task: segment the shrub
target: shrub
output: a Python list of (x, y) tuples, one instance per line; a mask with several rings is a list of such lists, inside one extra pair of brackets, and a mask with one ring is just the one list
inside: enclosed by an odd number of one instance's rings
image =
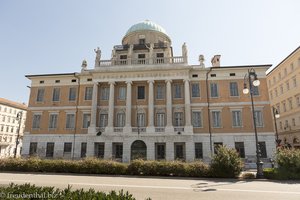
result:
[(238, 176), (242, 170), (243, 166), (243, 163), (239, 155), (236, 151), (235, 149), (230, 149), (224, 146), (220, 146), (218, 149), (217, 154), (213, 156), (212, 161), (210, 167), (210, 176), (214, 177), (227, 178), (233, 178)]
[(88, 199), (119, 200), (135, 200), (132, 194), (125, 192), (122, 190), (118, 192), (114, 191), (107, 193), (96, 191), (94, 189), (90, 189), (86, 191), (82, 189), (72, 190), (70, 186), (62, 190), (52, 187), (41, 187), (33, 185), (27, 184), (19, 185), (11, 183), (8, 187), (0, 187), (1, 199), (6, 200), (10, 199), (13, 197), (10, 195), (14, 195), (13, 198), (18, 197), (15, 199), (70, 199), (75, 200)]
[(245, 172), (247, 173), (243, 173), (241, 178), (244, 179), (255, 179), (256, 178), (255, 174), (250, 172)]
[(292, 149), (286, 148), (280, 148), (282, 149), (278, 149), (276, 153), (276, 161), (278, 165), (278, 172), (283, 178), (288, 179), (300, 179), (300, 150), (298, 149), (290, 148)]

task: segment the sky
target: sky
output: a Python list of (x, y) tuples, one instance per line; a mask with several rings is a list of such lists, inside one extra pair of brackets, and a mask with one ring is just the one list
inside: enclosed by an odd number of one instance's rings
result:
[(206, 60), (205, 65), (209, 67), (211, 58), (217, 54), (221, 54), (221, 66), (272, 64), (274, 67), (300, 45), (300, 0), (183, 0), (153, 0), (149, 1), (133, 0), (120, 1), (114, 0), (25, 0), (0, 0), (0, 97), (19, 102), (28, 103), (30, 81), (24, 76), (30, 74), (65, 73), (80, 72), (82, 60), (86, 59), (88, 63), (88, 68), (93, 68), (95, 56), (94, 49), (98, 47), (102, 50), (102, 59), (110, 59), (112, 49), (114, 45), (119, 45), (127, 30), (133, 25), (147, 19), (159, 24), (166, 30), (172, 41), (174, 56), (180, 56), (182, 43), (186, 42), (188, 49), (189, 64), (198, 64), (198, 55), (203, 54)]

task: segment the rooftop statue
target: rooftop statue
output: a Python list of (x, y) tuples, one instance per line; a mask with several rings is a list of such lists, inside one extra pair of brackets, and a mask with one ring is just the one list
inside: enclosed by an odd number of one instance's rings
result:
[(95, 48), (94, 51), (96, 54), (95, 63), (95, 67), (99, 67), (100, 66), (101, 52), (100, 48), (98, 46), (96, 50)]

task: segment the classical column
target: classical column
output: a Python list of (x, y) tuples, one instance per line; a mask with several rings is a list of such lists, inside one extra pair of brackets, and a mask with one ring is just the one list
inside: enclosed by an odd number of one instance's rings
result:
[(95, 81), (93, 87), (92, 100), (91, 115), (91, 119), (90, 126), (88, 128), (88, 133), (91, 134), (95, 134), (96, 132), (96, 126), (97, 112), (97, 108), (98, 92), (98, 83), (96, 82)]
[(172, 123), (172, 95), (171, 88), (172, 90), (171, 86), (172, 80), (167, 80), (165, 81), (166, 83), (166, 105), (167, 117), (166, 132), (174, 132), (173, 126)]
[(132, 105), (132, 101), (131, 97), (132, 95), (131, 91), (132, 87), (132, 81), (126, 81), (127, 86), (126, 95), (126, 118), (125, 116), (126, 121), (124, 129), (124, 132), (128, 132), (127, 133), (131, 132), (131, 119)]
[(112, 132), (113, 132), (113, 130), (114, 124), (113, 126), (114, 118), (114, 87), (115, 83), (116, 82), (112, 81), (110, 82), (109, 83), (110, 87), (109, 100), (109, 105), (108, 116), (108, 120), (107, 131)]
[(188, 133), (192, 132), (193, 129), (191, 123), (191, 113), (190, 96), (190, 87), (189, 80), (185, 79), (184, 82), (185, 101), (185, 128), (184, 132), (187, 133)]
[(154, 132), (154, 80), (150, 80), (148, 81), (149, 87), (148, 108), (148, 123), (147, 132)]

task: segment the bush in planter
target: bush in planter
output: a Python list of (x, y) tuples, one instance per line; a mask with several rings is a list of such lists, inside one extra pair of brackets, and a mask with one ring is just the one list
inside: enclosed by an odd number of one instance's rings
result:
[(241, 172), (243, 168), (243, 164), (242, 160), (239, 155), (236, 151), (235, 149), (230, 149), (224, 146), (220, 146), (218, 149), (217, 154), (214, 155), (211, 162), (210, 169), (210, 176), (212, 177), (225, 178), (233, 178), (238, 176)]
[(206, 164), (200, 161), (198, 161), (196, 162), (188, 163), (186, 170), (186, 172), (187, 176), (194, 177), (207, 177), (209, 174), (209, 166)]

